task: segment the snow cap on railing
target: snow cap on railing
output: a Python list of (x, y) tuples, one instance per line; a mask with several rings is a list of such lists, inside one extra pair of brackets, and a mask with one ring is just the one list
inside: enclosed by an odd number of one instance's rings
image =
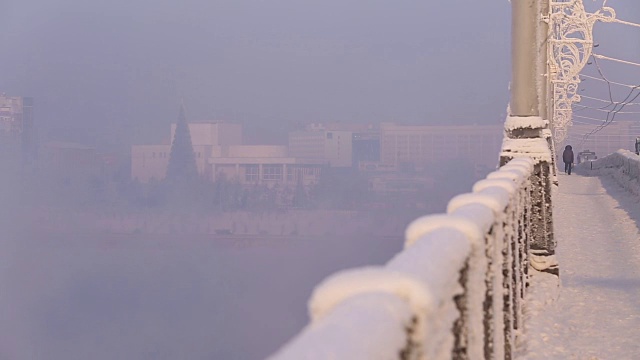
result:
[(424, 344), (434, 316), (437, 312), (439, 301), (438, 294), (434, 294), (432, 288), (414, 274), (389, 269), (381, 267), (363, 267), (339, 272), (327, 278), (315, 288), (308, 304), (309, 312), (312, 323), (320, 322), (328, 316), (343, 302), (351, 298), (365, 294), (383, 293), (393, 295), (406, 302), (411, 310), (412, 316), (416, 321), (414, 330), (411, 336), (411, 342), (422, 345)]
[(336, 305), (332, 312), (322, 319), (308, 325), (296, 336), (287, 343), (275, 354), (267, 359), (271, 360), (315, 360), (338, 359), (363, 360), (386, 360), (396, 358), (407, 346), (409, 335), (406, 330), (412, 323), (414, 315), (406, 301), (392, 294), (378, 292), (374, 293), (364, 293), (347, 299)]
[[(453, 228), (440, 228), (426, 234), (410, 246), (392, 258), (386, 265), (387, 269), (409, 274), (421, 280), (423, 284), (427, 287), (435, 302), (432, 310), (423, 317), (419, 316), (415, 333), (415, 339), (419, 347), (418, 353), (422, 353), (426, 359), (444, 359), (450, 357), (454, 346), (454, 337), (451, 331), (455, 322), (461, 315), (453, 299), (463, 294), (466, 283), (460, 285), (461, 273), (472, 256), (472, 242), (464, 232)], [(485, 253), (480, 249), (477, 253)]]
[(514, 179), (508, 175), (512, 174), (514, 176), (518, 176), (513, 173), (509, 173), (505, 172), (507, 176), (503, 178), (498, 177), (494, 178), (481, 180), (477, 182), (473, 185), (472, 192), (479, 192), (487, 188), (494, 187), (498, 187), (506, 190), (509, 194), (513, 194), (518, 188), (515, 181), (519, 179)]
[(405, 231), (405, 249), (412, 245), (419, 239), (429, 233), (438, 229), (447, 228), (451, 228), (456, 229), (462, 232), (468, 237), (469, 241), (474, 242), (484, 238), (484, 235), (475, 222), (466, 218), (443, 214), (437, 214), (435, 215), (429, 215), (421, 217), (411, 222), (407, 227)]
[(463, 266), (471, 251), (472, 242), (469, 238), (467, 233), (455, 228), (439, 228), (428, 233), (421, 237), (408, 248), (394, 256), (385, 266), (390, 270), (410, 274), (416, 278), (420, 279), (434, 296), (435, 300), (449, 297), (451, 291), (447, 291), (452, 285), (452, 279), (459, 277), (459, 271)]
[(467, 354), (469, 359), (479, 359), (484, 357), (484, 337), (483, 335), (484, 329), (482, 321), (484, 312), (484, 295), (486, 291), (485, 274), (487, 267), (486, 249), (485, 238), (490, 235), (490, 230), (496, 223), (496, 217), (493, 210), (485, 205), (479, 203), (457, 204), (449, 203), (447, 210), (451, 215), (469, 219), (475, 222), (483, 234), (483, 238), (479, 241), (473, 244), (472, 252), (469, 258), (467, 276), (466, 293), (467, 311), (465, 320), (467, 328)]
[(308, 304), (309, 315), (312, 322), (316, 322), (331, 312), (333, 308), (346, 299), (362, 293), (375, 292), (382, 292), (396, 295), (408, 302), (413, 310), (417, 313), (427, 314), (436, 302), (429, 290), (417, 277), (409, 274), (390, 270), (383, 267), (363, 267), (345, 270), (336, 273), (323, 280), (314, 290)]
[(519, 159), (514, 159), (514, 160), (508, 163), (499, 169), (502, 171), (516, 171), (523, 174), (523, 175), (527, 176), (532, 172), (533, 168), (533, 166), (529, 166), (529, 164), (525, 162), (517, 161)]
[(517, 186), (521, 186), (522, 183), (528, 180), (533, 170), (533, 160), (527, 157), (525, 158), (517, 158), (512, 160), (498, 170), (488, 174), (485, 180), (482, 180), (474, 184), (474, 192), (480, 191), (480, 189), (488, 186), (487, 180), (508, 179), (515, 183)]
[(472, 193), (467, 193), (458, 195), (451, 199), (448, 205), (448, 211), (453, 211), (453, 209), (469, 204), (483, 204), (492, 210), (495, 215), (501, 214), (509, 203), (510, 194), (505, 189), (498, 187), (488, 187), (478, 192)]
[(508, 116), (505, 121), (504, 128), (507, 131), (513, 131), (519, 129), (541, 129), (547, 126), (548, 122), (540, 117), (538, 116), (521, 117), (515, 116)]
[(515, 183), (519, 186), (525, 179), (524, 175), (524, 171), (520, 168), (512, 168), (504, 170), (492, 172), (487, 175), (486, 179), (490, 180), (497, 179), (508, 179)]
[(494, 211), (489, 207), (484, 204), (475, 202), (465, 203), (455, 203), (449, 202), (447, 209), (447, 213), (454, 217), (467, 219), (474, 222), (474, 223), (479, 229), (482, 236), (474, 245), (479, 244), (484, 245), (483, 242), (484, 236), (489, 230), (495, 221)]
[(503, 166), (500, 168), (508, 168), (513, 166), (522, 167), (523, 167), (529, 170), (527, 171), (532, 171), (535, 163), (532, 158), (526, 157), (518, 157), (520, 158), (515, 158), (513, 159)]
[(530, 157), (536, 162), (544, 161), (547, 162), (551, 162), (551, 153), (548, 142), (542, 138), (531, 138), (519, 139), (503, 138), (502, 151), (500, 154), (501, 157), (508, 157), (513, 158)]

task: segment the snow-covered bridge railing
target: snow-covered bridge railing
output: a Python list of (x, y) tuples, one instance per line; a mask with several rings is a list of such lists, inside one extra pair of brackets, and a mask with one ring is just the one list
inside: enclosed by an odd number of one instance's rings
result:
[(522, 327), (522, 304), (525, 294), (529, 262), (537, 266), (536, 257), (528, 254), (536, 229), (546, 228), (539, 205), (533, 198), (549, 187), (540, 188), (542, 167), (528, 156), (512, 160), (474, 185), (471, 193), (458, 195), (449, 202), (446, 214), (431, 215), (416, 219), (406, 228), (404, 249), (383, 266), (358, 268), (339, 272), (327, 278), (316, 287), (308, 304), (311, 321), (301, 332), (272, 356), (271, 360), (326, 359), (470, 359), (511, 358), (519, 331)]
[(613, 177), (618, 183), (629, 191), (640, 196), (640, 157), (634, 153), (627, 150), (618, 150), (618, 151), (599, 159), (591, 161), (584, 162), (576, 166), (576, 173), (583, 175), (608, 175)]

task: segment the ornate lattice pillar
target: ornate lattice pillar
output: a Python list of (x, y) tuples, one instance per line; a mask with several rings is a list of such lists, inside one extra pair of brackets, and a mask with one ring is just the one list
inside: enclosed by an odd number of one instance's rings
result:
[(548, 34), (549, 44), (548, 48), (549, 70), (549, 76), (551, 83), (551, 94), (552, 98), (551, 107), (551, 124), (555, 141), (559, 144), (566, 139), (568, 127), (572, 124), (572, 104), (581, 100), (578, 93), (580, 81), (579, 74), (587, 63), (592, 52), (593, 44), (592, 28), (597, 21), (610, 22), (615, 19), (615, 10), (606, 6), (606, 0), (604, 2), (603, 7), (594, 13), (587, 13), (581, 0), (544, 0), (549, 2), (549, 14), (545, 15), (544, 19), (548, 24)]

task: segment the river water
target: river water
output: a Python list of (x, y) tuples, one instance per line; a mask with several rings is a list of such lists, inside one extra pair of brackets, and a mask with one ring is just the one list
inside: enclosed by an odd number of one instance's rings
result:
[(307, 323), (306, 302), (314, 286), (326, 276), (337, 270), (356, 266), (382, 264), (402, 248), (402, 238), (369, 236), (261, 237), (217, 237), (210, 235), (170, 235), (83, 233), (54, 234), (32, 231), (26, 235), (4, 236), (0, 258), (0, 359), (53, 359), (58, 360), (91, 359), (261, 359), (272, 353)]

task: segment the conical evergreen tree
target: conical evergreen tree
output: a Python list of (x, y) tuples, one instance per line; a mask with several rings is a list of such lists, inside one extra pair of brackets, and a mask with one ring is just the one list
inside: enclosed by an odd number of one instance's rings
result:
[(190, 183), (198, 179), (198, 175), (191, 138), (185, 114), (184, 104), (181, 104), (179, 114), (178, 120), (171, 148), (169, 162), (166, 175), (166, 179), (170, 184), (181, 183)]

